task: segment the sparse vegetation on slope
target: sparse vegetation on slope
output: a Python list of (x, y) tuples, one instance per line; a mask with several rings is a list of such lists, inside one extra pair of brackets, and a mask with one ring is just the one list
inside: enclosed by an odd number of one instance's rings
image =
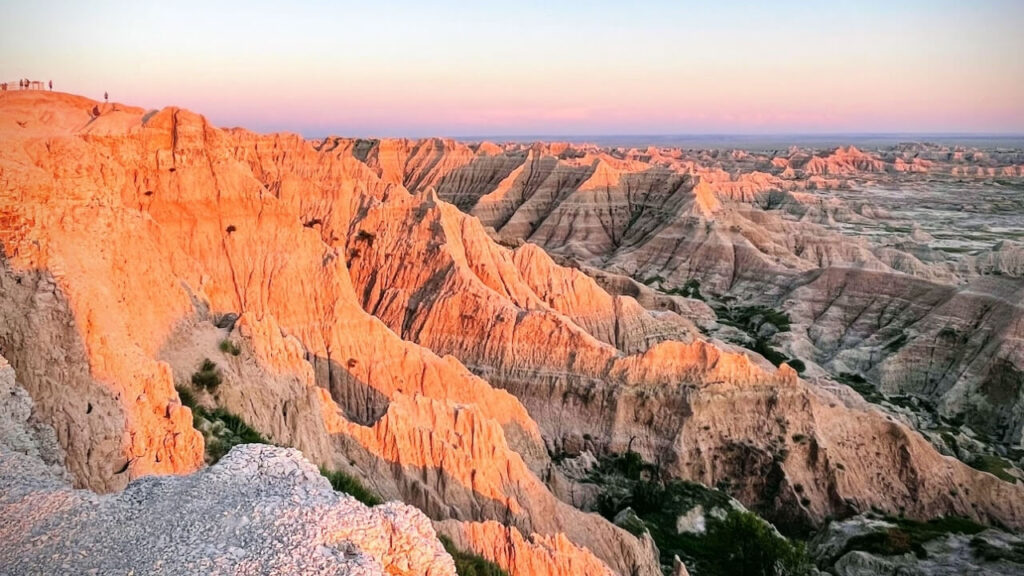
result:
[(212, 392), (216, 390), (222, 382), (222, 376), (220, 370), (214, 362), (207, 358), (202, 363), (200, 367), (191, 377), (192, 384), (198, 388)]
[(878, 555), (888, 556), (912, 553), (921, 558), (928, 557), (923, 545), (931, 540), (951, 534), (962, 534), (973, 535), (985, 530), (985, 527), (965, 518), (943, 517), (924, 522), (920, 522), (901, 518), (886, 518), (887, 521), (896, 525), (888, 530), (855, 536), (848, 541), (844, 549), (837, 558), (851, 551), (862, 551)]
[(445, 536), (439, 534), (438, 537), (442, 543), (445, 549), (452, 557), (455, 562), (456, 572), (459, 576), (508, 576), (507, 572), (503, 570), (500, 566), (480, 556), (463, 551), (455, 547), (452, 541)]
[(987, 454), (978, 454), (966, 464), (974, 468), (991, 474), (1007, 482), (1016, 483), (1018, 479), (1007, 471), (1011, 466), (1011, 464), (999, 456)]
[(1024, 565), (1024, 544), (1016, 543), (1008, 547), (997, 546), (993, 544), (981, 537), (976, 537), (971, 540), (970, 544), (971, 548), (975, 555), (989, 562), (1006, 562)]
[[(679, 556), (686, 564), (690, 574), (718, 576), (745, 574), (772, 576), (807, 574), (810, 564), (802, 543), (790, 541), (777, 533), (770, 524), (753, 513), (738, 507), (727, 494), (693, 483), (677, 480), (661, 481), (656, 466), (645, 462), (635, 451), (602, 459), (587, 479), (603, 488), (598, 500), (598, 511), (611, 521), (619, 517), (620, 526), (636, 534), (649, 531), (661, 554), (660, 561), (666, 573), (672, 568), (674, 556)], [(692, 516), (695, 523), (703, 523), (703, 529), (680, 530), (680, 518)]]
[(734, 307), (728, 304), (713, 307), (720, 323), (740, 330), (746, 333), (751, 341), (733, 341), (735, 343), (745, 347), (759, 354), (776, 366), (786, 363), (800, 374), (806, 369), (805, 363), (798, 359), (792, 359), (770, 345), (771, 338), (777, 333), (788, 332), (791, 328), (790, 318), (787, 313), (778, 311), (764, 306), (744, 306)]
[(369, 506), (374, 506), (382, 503), (383, 501), (378, 495), (366, 487), (357, 479), (341, 471), (331, 470), (321, 467), (320, 470), (321, 474), (328, 479), (335, 491), (346, 493), (352, 496), (361, 502)]
[(219, 347), (220, 351), (226, 354), (230, 354), (234, 356), (238, 356), (241, 352), (241, 348), (229, 339), (225, 339), (220, 342)]
[(220, 407), (211, 410), (199, 405), (191, 391), (184, 388), (178, 388), (178, 393), (183, 405), (188, 406), (192, 411), (194, 428), (203, 434), (205, 447), (205, 459), (208, 464), (215, 464), (235, 446), (242, 444), (258, 443), (267, 444), (272, 444), (258, 432), (249, 426), (238, 416)]

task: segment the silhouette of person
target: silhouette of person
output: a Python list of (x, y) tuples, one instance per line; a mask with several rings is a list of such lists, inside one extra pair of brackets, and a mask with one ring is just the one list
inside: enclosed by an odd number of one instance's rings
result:
[(104, 97), (105, 101), (108, 101), (109, 99), (108, 93), (105, 90)]
[(49, 90), (52, 91), (53, 89), (53, 83), (51, 79), (49, 82)]

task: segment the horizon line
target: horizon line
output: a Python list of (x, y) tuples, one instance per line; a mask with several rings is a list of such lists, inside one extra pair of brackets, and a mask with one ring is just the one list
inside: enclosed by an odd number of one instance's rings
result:
[(469, 134), (377, 135), (344, 135), (340, 133), (314, 134), (308, 135), (296, 130), (304, 138), (314, 140), (334, 137), (369, 140), (392, 140), (397, 139), (420, 140), (436, 138), (468, 142), (556, 142), (587, 143), (599, 139), (627, 139), (650, 140), (652, 144), (672, 139), (715, 140), (736, 140), (761, 141), (773, 139), (834, 140), (841, 141), (846, 139), (867, 140), (893, 140), (904, 139), (911, 143), (925, 143), (930, 139), (965, 139), (1024, 140), (1024, 132), (796, 132), (750, 133), (709, 132), (679, 133), (642, 133), (538, 134)]

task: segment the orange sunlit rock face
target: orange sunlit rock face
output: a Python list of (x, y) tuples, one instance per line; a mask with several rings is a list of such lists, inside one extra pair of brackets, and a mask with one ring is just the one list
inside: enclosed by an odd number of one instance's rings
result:
[[(173, 109), (121, 118), (121, 107), (89, 121), (90, 101), (42, 94), (20, 95), (2, 100), (5, 135), (2, 147), (5, 272), (15, 284), (33, 274), (45, 276), (32, 299), (41, 304), (29, 311), (10, 300), (2, 341), (20, 345), (11, 362), (31, 368), (56, 339), (32, 342), (27, 335), (36, 323), (50, 321), (61, 307), (40, 300), (44, 289), (66, 309), (61, 320), (85, 348), (77, 363), (52, 358), (46, 369), (24, 371), (25, 385), (64, 433), (69, 465), (81, 485), (109, 491), (142, 474), (190, 472), (202, 464), (202, 441), (174, 390), (175, 380), (186, 382), (202, 354), (217, 354), (203, 319), (211, 314), (242, 313), (236, 328), (253, 365), (221, 360), (226, 380), (218, 394), (231, 409), (273, 437), (285, 438), (328, 466), (358, 464), (383, 472), (380, 487), (386, 496), (416, 500), (411, 490), (437, 503), (449, 496), (466, 506), (434, 511), (440, 516), (496, 518), (510, 512), (522, 526), (553, 535), (565, 523), (586, 543), (596, 533), (603, 558), (622, 571), (656, 574), (656, 560), (627, 533), (557, 501), (523, 462), (546, 459), (537, 426), (514, 396), (490, 387), (455, 360), (398, 339), (385, 325), (362, 310), (349, 279), (344, 243), (353, 215), (399, 191), (342, 151), (330, 158), (298, 138), (220, 131), (188, 111)], [(108, 397), (104, 410), (125, 413), (123, 418), (105, 415), (106, 435), (95, 434), (63, 422), (69, 407), (97, 405)], [(282, 413), (282, 403), (324, 416), (320, 426)], [(439, 485), (418, 487), (409, 481), (424, 470), (435, 470)], [(47, 106), (60, 122), (36, 125), (32, 115)], [(90, 387), (72, 387), (73, 377), (89, 379)], [(96, 460), (93, 453), (114, 454), (113, 462)], [(353, 441), (355, 460), (341, 456)], [(473, 500), (492, 503), (474, 512)], [(97, 134), (104, 122), (111, 133)], [(516, 451), (506, 442), (506, 428)]]
[(454, 542), (463, 549), (471, 550), (486, 557), (493, 558), (513, 576), (527, 576), (537, 574), (568, 576), (581, 574), (601, 576), (614, 574), (610, 570), (585, 549), (581, 549), (562, 535), (544, 536), (534, 534), (528, 539), (517, 530), (494, 522), (478, 523), (444, 523), (441, 528), (451, 534)]

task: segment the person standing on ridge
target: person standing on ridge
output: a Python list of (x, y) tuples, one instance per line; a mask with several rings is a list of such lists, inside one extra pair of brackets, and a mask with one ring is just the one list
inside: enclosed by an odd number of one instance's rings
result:
[(105, 102), (109, 100), (109, 97), (107, 92), (105, 90), (104, 95)]
[(49, 84), (49, 90), (52, 91), (53, 89), (53, 84), (52, 80), (49, 80), (48, 86)]

